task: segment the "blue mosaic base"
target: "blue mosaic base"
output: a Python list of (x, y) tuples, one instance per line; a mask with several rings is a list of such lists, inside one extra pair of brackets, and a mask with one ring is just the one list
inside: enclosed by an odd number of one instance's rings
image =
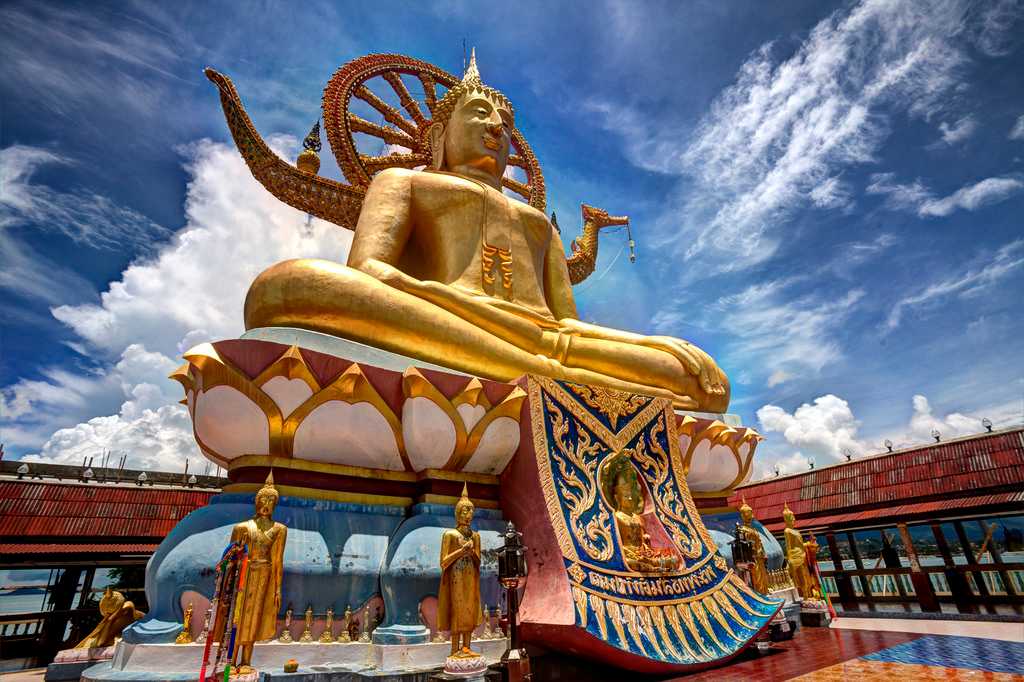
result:
[(924, 637), (863, 656), (863, 660), (926, 665), (1007, 673), (1024, 673), (1024, 644), (990, 639), (956, 636), (937, 636)]

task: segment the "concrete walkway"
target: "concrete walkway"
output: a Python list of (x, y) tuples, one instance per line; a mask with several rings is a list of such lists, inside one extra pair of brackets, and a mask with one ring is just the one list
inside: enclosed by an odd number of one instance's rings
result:
[(831, 628), (842, 629), (912, 633), (931, 635), (947, 635), (994, 639), (1013, 642), (1024, 642), (1024, 623), (953, 620), (870, 618), (860, 618), (845, 616), (840, 616), (832, 622)]

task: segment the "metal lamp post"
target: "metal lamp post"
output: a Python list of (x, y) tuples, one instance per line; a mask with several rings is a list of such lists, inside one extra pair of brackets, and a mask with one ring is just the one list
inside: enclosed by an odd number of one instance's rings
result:
[(498, 573), (499, 581), (506, 591), (508, 620), (509, 624), (509, 647), (502, 656), (501, 665), (504, 670), (504, 678), (510, 682), (524, 682), (531, 679), (529, 660), (527, 653), (520, 645), (518, 631), (518, 588), (527, 575), (525, 548), (522, 543), (522, 534), (517, 531), (510, 520), (504, 535), (504, 544), (498, 554)]

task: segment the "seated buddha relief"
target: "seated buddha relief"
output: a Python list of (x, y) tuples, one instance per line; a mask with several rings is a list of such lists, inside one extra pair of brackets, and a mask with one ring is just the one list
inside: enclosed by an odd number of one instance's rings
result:
[(630, 458), (622, 452), (609, 458), (602, 467), (601, 484), (605, 499), (614, 510), (614, 515), (623, 561), (630, 570), (638, 572), (665, 572), (678, 570), (681, 564), (681, 556), (669, 546), (654, 547), (648, 525), (648, 517), (653, 530), (657, 530), (667, 546), (669, 542), (667, 535), (654, 515), (646, 516), (644, 489)]
[(669, 398), (677, 408), (715, 412), (727, 410), (730, 388), (726, 376), (707, 353), (686, 341), (666, 336), (647, 336), (579, 321), (567, 260), (559, 232), (542, 211), (501, 191), (515, 128), (514, 107), (504, 95), (482, 82), (474, 56), (465, 74), (432, 107), (424, 144), (428, 147), (424, 167), (390, 167), (373, 173), (361, 203), (347, 264), (319, 259), (286, 260), (271, 267), (253, 281), (245, 302), (245, 328), (296, 327), (325, 333), (481, 377), (508, 382), (528, 373), (602, 387)]

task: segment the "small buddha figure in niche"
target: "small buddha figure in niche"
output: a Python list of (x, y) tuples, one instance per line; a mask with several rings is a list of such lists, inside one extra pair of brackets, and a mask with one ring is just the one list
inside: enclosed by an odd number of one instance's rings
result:
[(465, 483), (462, 495), (455, 507), (456, 528), (444, 530), (441, 542), (440, 562), (442, 573), (438, 599), (438, 629), (451, 632), (451, 656), (457, 658), (479, 657), (478, 653), (471, 651), (470, 645), (473, 632), (482, 621), (482, 614), (479, 581), (481, 554), (480, 535), (470, 527), (475, 507), (468, 496)]
[(502, 191), (502, 179), (509, 160), (514, 118), (512, 105), (504, 95), (482, 82), (474, 55), (463, 78), (436, 105), (429, 132), (431, 163), (429, 169), (386, 168), (375, 175), (365, 194), (346, 265), (326, 260), (300, 259), (281, 262), (264, 271), (251, 285), (245, 301), (245, 328), (294, 327), (327, 333), (478, 376), (507, 382), (529, 373), (619, 390), (671, 398), (677, 408), (725, 412), (730, 390), (726, 375), (706, 352), (684, 340), (665, 336), (647, 336), (580, 321), (560, 235), (543, 212), (525, 203), (509, 199)]
[(788, 508), (788, 504), (784, 504), (783, 517), (786, 527), (784, 532), (788, 570), (793, 583), (801, 597), (805, 599), (820, 600), (821, 594), (817, 580), (811, 575), (808, 554), (813, 543), (815, 553), (817, 549), (817, 543), (815, 542), (805, 542), (800, 531), (795, 528), (795, 514)]
[(639, 572), (664, 572), (678, 570), (682, 558), (670, 548), (653, 548), (642, 514), (644, 507), (643, 496), (636, 472), (628, 457), (620, 454), (609, 460), (607, 476), (612, 480), (611, 492), (612, 504), (615, 510), (614, 514), (624, 561), (631, 570)]
[(767, 567), (767, 556), (759, 532), (752, 526), (753, 516), (753, 510), (744, 499), (742, 505), (739, 509), (741, 520), (740, 530), (744, 539), (751, 543), (753, 552), (753, 561), (751, 565), (751, 586), (758, 592), (766, 595), (769, 591), (769, 581)]

